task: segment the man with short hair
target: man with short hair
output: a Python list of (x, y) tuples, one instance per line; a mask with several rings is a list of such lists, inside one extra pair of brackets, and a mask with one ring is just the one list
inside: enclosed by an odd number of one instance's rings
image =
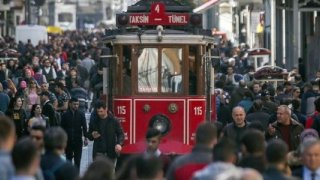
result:
[(50, 103), (54, 106), (52, 107), (56, 108), (58, 104), (57, 98), (54, 93), (49, 90), (49, 88), (50, 84), (46, 82), (42, 84), (41, 85), (41, 92), (47, 92), (49, 93), (49, 97)]
[(288, 146), (290, 151), (292, 150), (296, 150), (298, 147), (300, 143), (300, 135), (304, 129), (302, 125), (298, 122), (291, 118), (291, 111), (289, 107), (285, 105), (281, 105), (278, 107), (277, 114), (277, 121), (269, 125), (267, 132), (267, 136), (266, 134), (267, 139), (278, 138), (282, 139), (286, 142)]
[(266, 157), (268, 165), (268, 166), (267, 170), (263, 173), (264, 180), (289, 180), (289, 179), (284, 172), (286, 172), (288, 168), (287, 161), (288, 146), (287, 145), (283, 140), (279, 139), (274, 139), (269, 142), (266, 149)]
[(255, 99), (260, 99), (261, 95), (261, 90), (262, 90), (260, 82), (256, 81), (254, 81), (252, 87), (253, 92)]
[(58, 102), (58, 104), (56, 110), (61, 113), (62, 113), (68, 110), (68, 104), (69, 98), (68, 94), (64, 91), (65, 86), (62, 82), (58, 82), (57, 84), (56, 82), (55, 89), (56, 95)]
[(40, 165), (40, 153), (37, 148), (36, 144), (33, 142), (31, 138), (24, 138), (17, 142), (17, 143), (14, 147), (12, 153), (12, 158), (16, 171), (15, 176), (11, 179), (14, 180), (25, 180), (29, 179), (30, 180), (35, 179), (35, 174), (39, 171)]
[(87, 91), (82, 87), (79, 84), (79, 80), (76, 80), (72, 82), (72, 87), (70, 91), (70, 96), (79, 100), (79, 108), (78, 108), (81, 112), (85, 113), (88, 107), (87, 102), (89, 98)]
[(54, 128), (49, 128), (46, 132), (44, 137), (45, 147), (46, 152), (45, 153), (41, 158), (41, 167), (45, 179), (50, 179), (69, 180), (73, 180), (77, 178), (78, 174), (76, 168), (69, 162), (62, 159), (61, 157), (64, 153), (67, 143), (67, 135), (65, 131), (61, 128), (59, 127), (52, 127)]
[(31, 127), (30, 132), (30, 136), (31, 138), (35, 143), (38, 149), (41, 153), (44, 152), (44, 136), (46, 128), (44, 126), (40, 125), (35, 125)]
[(261, 100), (259, 99), (258, 99), (253, 102), (253, 105), (251, 109), (252, 112), (246, 116), (246, 118), (247, 122), (252, 123), (252, 122), (256, 122), (261, 124), (265, 132), (268, 126), (270, 115), (267, 113), (263, 111), (263, 104)]
[(240, 143), (241, 137), (244, 133), (247, 128), (248, 130), (248, 124), (245, 119), (246, 118), (246, 114), (244, 108), (240, 106), (237, 106), (233, 108), (232, 113), (233, 122), (227, 125), (224, 129), (223, 134), (224, 136), (234, 140), (237, 144), (240, 149)]
[(250, 129), (243, 134), (243, 135), (241, 139), (241, 144), (242, 158), (239, 163), (238, 165), (241, 167), (246, 168), (251, 168), (255, 169), (261, 173), (263, 173), (266, 167), (265, 158), (264, 159), (265, 145), (265, 141), (264, 134), (258, 130)]
[(194, 178), (195, 180), (212, 179), (219, 179), (218, 177), (224, 173), (229, 172), (227, 173), (236, 174), (240, 174), (241, 172), (240, 168), (236, 168), (235, 164), (237, 160), (237, 154), (236, 156), (237, 147), (236, 143), (232, 139), (225, 137), (224, 137), (217, 143), (213, 149), (212, 154), (213, 152), (213, 162), (211, 163), (206, 167), (202, 170), (199, 171), (194, 174)]
[[(30, 138), (32, 139), (36, 146), (38, 151), (41, 155), (44, 154), (45, 150), (44, 147), (44, 137), (46, 129), (46, 127), (42, 125), (35, 125), (31, 127), (30, 132)], [(35, 178), (38, 180), (44, 179), (43, 178), (43, 173), (40, 167), (39, 169), (36, 173)]]
[[(74, 160), (75, 165), (80, 169), (80, 165), (82, 152), (82, 148), (83, 144), (87, 145), (88, 141), (86, 137), (87, 135), (87, 127), (85, 115), (82, 111), (79, 110), (79, 100), (76, 98), (71, 98), (69, 103), (70, 107), (67, 112), (64, 113), (61, 118), (61, 126), (67, 133), (68, 137), (68, 141), (66, 149), (66, 158), (70, 161)], [(82, 137), (83, 137), (84, 135), (84, 143)]]
[(43, 75), (45, 75), (47, 81), (49, 81), (53, 79), (56, 79), (57, 77), (56, 71), (55, 70), (51, 63), (49, 58), (45, 59), (44, 62), (42, 71)]
[(196, 144), (191, 153), (189, 154), (178, 157), (170, 166), (167, 173), (166, 178), (168, 180), (174, 180), (172, 179), (179, 180), (188, 179), (192, 178), (194, 172), (203, 168), (212, 161), (212, 154), (211, 152), (213, 148), (217, 141), (217, 129), (213, 123), (206, 122), (199, 125), (196, 131)]
[(243, 80), (243, 77), (241, 75), (234, 73), (234, 66), (230, 66), (230, 64), (227, 68), (227, 72), (226, 76), (227, 80), (228, 81), (232, 82), (233, 85), (238, 86), (241, 80)]
[(155, 156), (159, 158), (162, 161), (163, 165), (163, 169), (165, 174), (166, 172), (170, 164), (170, 157), (164, 154), (160, 151), (159, 146), (161, 142), (162, 135), (160, 131), (157, 129), (153, 128), (149, 128), (146, 134), (146, 139), (147, 147), (145, 153), (145, 154)]
[(124, 133), (119, 121), (114, 117), (108, 113), (108, 109), (104, 103), (100, 103), (96, 105), (96, 109), (97, 117), (90, 120), (89, 127), (88, 138), (94, 141), (93, 147), (93, 151), (92, 155), (94, 160), (98, 156), (103, 156), (108, 158), (113, 161), (116, 166), (116, 161), (122, 149), (124, 138)]
[(5, 116), (0, 116), (0, 179), (8, 180), (12, 178), (14, 174), (14, 168), (10, 154), (11, 150), (13, 149), (16, 137), (15, 134), (15, 127), (13, 123), (10, 119)]
[(310, 138), (306, 140), (301, 144), (301, 156), (303, 167), (293, 172), (293, 176), (294, 175), (305, 180), (316, 180), (320, 179), (320, 142), (318, 139), (314, 138)]
[(56, 113), (54, 109), (52, 104), (50, 102), (49, 96), (50, 98), (50, 96), (49, 92), (42, 92), (40, 96), (41, 96), (42, 110), (42, 114), (48, 117), (49, 119), (49, 121), (50, 127), (55, 126), (57, 126), (58, 125), (58, 121), (56, 117)]

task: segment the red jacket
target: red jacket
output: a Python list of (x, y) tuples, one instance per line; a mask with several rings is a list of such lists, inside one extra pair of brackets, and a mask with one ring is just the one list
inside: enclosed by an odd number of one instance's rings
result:
[(314, 120), (317, 115), (319, 115), (319, 112), (315, 111), (313, 115), (308, 117), (306, 121), (305, 129), (306, 128), (307, 129), (312, 127)]

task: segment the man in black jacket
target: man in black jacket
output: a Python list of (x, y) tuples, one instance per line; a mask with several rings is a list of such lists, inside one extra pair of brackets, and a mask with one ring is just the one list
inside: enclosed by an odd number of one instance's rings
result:
[(80, 165), (81, 159), (83, 142), (82, 137), (83, 135), (85, 138), (84, 144), (87, 145), (87, 126), (86, 122), (85, 115), (82, 111), (79, 110), (79, 100), (76, 98), (71, 98), (69, 104), (70, 106), (67, 112), (64, 113), (61, 118), (61, 126), (67, 133), (68, 137), (68, 141), (66, 149), (66, 158), (72, 162), (72, 159), (74, 159), (75, 164), (80, 170)]
[(99, 155), (105, 156), (112, 160), (115, 164), (117, 157), (120, 153), (122, 149), (122, 145), (124, 140), (124, 133), (122, 128), (118, 120), (108, 113), (108, 109), (104, 103), (98, 103), (96, 107), (97, 116), (96, 118), (92, 118), (89, 124), (89, 129), (88, 138), (94, 141), (93, 148), (93, 159)]
[(56, 113), (54, 109), (52, 104), (50, 102), (50, 98), (49, 100), (50, 94), (49, 92), (42, 92), (41, 94), (42, 110), (42, 114), (48, 117), (49, 119), (50, 127), (55, 126), (59, 125), (58, 124), (58, 121), (56, 117)]
[(240, 106), (237, 106), (233, 108), (232, 113), (233, 122), (228, 124), (224, 129), (223, 131), (223, 135), (233, 140), (237, 143), (238, 148), (240, 149), (241, 142), (241, 138), (242, 136), (248, 128), (248, 122), (246, 122), (246, 114), (244, 108)]

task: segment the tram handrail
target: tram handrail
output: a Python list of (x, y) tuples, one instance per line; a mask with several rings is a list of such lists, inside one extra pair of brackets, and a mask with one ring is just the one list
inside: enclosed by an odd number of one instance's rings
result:
[(207, 53), (202, 56), (202, 64), (206, 65), (205, 66), (204, 70), (205, 74), (205, 86), (206, 104), (206, 119), (207, 121), (211, 121), (212, 105), (212, 95), (214, 95), (214, 68), (213, 68), (211, 59), (214, 58), (221, 58), (218, 56), (211, 56), (211, 55)]

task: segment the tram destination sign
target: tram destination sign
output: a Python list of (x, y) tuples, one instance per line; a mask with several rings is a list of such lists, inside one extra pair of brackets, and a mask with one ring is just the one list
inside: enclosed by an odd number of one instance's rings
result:
[(151, 9), (150, 13), (130, 13), (128, 14), (129, 18), (129, 24), (132, 25), (172, 25), (181, 26), (186, 25), (190, 22), (189, 21), (190, 14), (186, 13), (170, 13), (165, 11), (165, 5), (162, 3), (155, 3), (151, 5)]

